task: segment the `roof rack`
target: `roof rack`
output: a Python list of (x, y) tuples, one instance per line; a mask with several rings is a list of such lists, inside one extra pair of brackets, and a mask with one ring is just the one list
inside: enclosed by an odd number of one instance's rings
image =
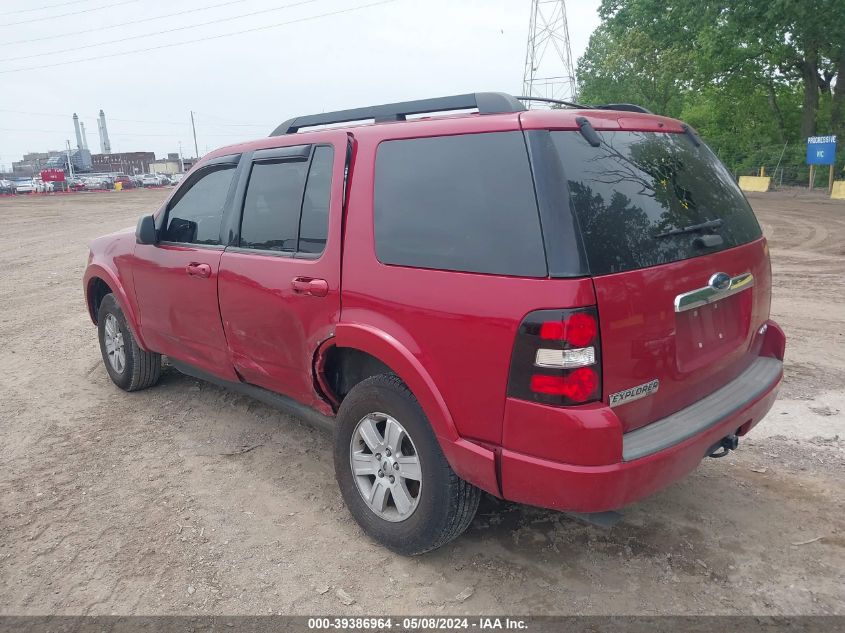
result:
[(505, 93), (491, 92), (482, 92), (379, 105), (297, 117), (287, 120), (276, 128), (269, 136), (279, 136), (298, 132), (301, 128), (374, 119), (376, 123), (390, 121), (403, 121), (410, 115), (459, 110), (477, 109), (480, 114), (491, 114), (521, 112), (527, 110), (517, 98)]

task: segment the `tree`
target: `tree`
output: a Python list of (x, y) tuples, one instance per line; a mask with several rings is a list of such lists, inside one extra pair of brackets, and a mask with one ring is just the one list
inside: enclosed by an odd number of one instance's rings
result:
[[(602, 20), (578, 66), (583, 100), (620, 101), (636, 100), (659, 113), (671, 115), (691, 114), (705, 125), (725, 122), (726, 103), (734, 117), (759, 134), (758, 142), (798, 143), (820, 130), (845, 134), (845, 2), (839, 0), (750, 0), (728, 3), (711, 0), (603, 0), (600, 10)], [(748, 136), (737, 129), (738, 137), (729, 143), (740, 147)]]
[[(757, 1), (738, 3), (727, 11), (728, 18), (735, 28), (744, 27), (746, 41), (752, 42), (760, 54), (761, 59), (770, 73), (778, 74), (787, 80), (797, 80), (801, 86), (803, 94), (800, 129), (800, 139), (813, 135), (817, 132), (820, 98), (823, 94), (830, 95), (838, 72), (837, 66), (845, 53), (845, 4), (840, 0), (770, 0), (766, 2)], [(831, 128), (838, 128), (841, 124), (841, 118), (828, 121)]]
[(684, 76), (688, 74), (687, 52), (671, 48), (663, 48), (644, 31), (638, 28), (621, 29), (611, 24), (599, 27), (591, 38), (586, 53), (579, 61), (577, 73), (583, 82), (579, 100), (588, 103), (629, 102), (636, 103), (656, 112), (678, 116), (681, 110), (683, 93), (687, 88)]

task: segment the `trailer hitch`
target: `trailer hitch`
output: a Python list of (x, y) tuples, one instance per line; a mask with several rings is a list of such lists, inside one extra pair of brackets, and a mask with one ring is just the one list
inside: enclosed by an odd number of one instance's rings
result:
[(718, 442), (709, 448), (707, 452), (707, 455), (712, 458), (720, 458), (726, 456), (730, 451), (734, 450), (738, 447), (739, 439), (736, 434), (730, 434), (723, 438)]

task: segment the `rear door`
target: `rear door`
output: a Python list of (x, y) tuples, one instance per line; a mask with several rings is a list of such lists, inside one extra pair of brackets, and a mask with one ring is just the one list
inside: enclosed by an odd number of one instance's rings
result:
[(320, 342), (331, 336), (340, 313), (340, 234), (347, 135), (341, 132), (322, 134), (317, 142), (256, 151), (247, 160), (239, 188), (239, 198), (242, 215), (229, 246), (223, 254), (220, 266), (219, 291), (220, 311), (234, 367), (243, 380), (292, 397), (306, 404), (317, 404), (312, 367), (313, 355)]
[[(612, 405), (628, 431), (637, 428), (691, 404), (742, 373), (758, 354), (757, 328), (769, 317), (770, 273), (767, 248), (753, 212), (728, 173), (709, 149), (689, 134), (635, 131), (599, 131), (600, 145), (594, 148), (577, 130), (550, 133), (563, 165), (571, 205), (577, 217), (597, 297), (602, 344), (604, 400)], [(620, 398), (620, 394), (643, 385), (653, 385), (641, 392), (652, 394), (636, 400)]]
[(197, 169), (172, 197), (162, 217), (159, 242), (153, 245), (136, 245), (133, 274), (142, 330), (145, 338), (153, 349), (215, 375), (229, 379), (233, 377), (218, 307), (217, 288), (220, 259), (224, 248), (221, 238), (221, 225), (224, 214), (231, 204), (234, 191), (234, 178), (239, 156), (229, 156), (218, 159)]

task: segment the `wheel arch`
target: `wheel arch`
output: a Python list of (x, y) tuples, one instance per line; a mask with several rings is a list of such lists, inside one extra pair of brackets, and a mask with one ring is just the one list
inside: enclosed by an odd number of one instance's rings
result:
[(140, 348), (145, 351), (149, 351), (141, 336), (138, 318), (127, 296), (123, 286), (115, 275), (107, 269), (96, 264), (91, 264), (86, 271), (84, 281), (84, 286), (87, 309), (92, 322), (97, 325), (99, 303), (106, 294), (111, 293), (114, 297), (124, 314), (127, 324)]
[(86, 299), (88, 310), (92, 321), (96, 326), (98, 323), (98, 316), (99, 308), (103, 298), (108, 294), (113, 294), (114, 292), (109, 284), (100, 277), (92, 277), (89, 281), (86, 288)]
[(318, 357), (323, 360), (331, 347), (356, 350), (376, 360), (402, 380), (413, 393), (431, 424), (446, 458), (452, 468), (460, 477), (497, 496), (501, 496), (494, 451), (461, 437), (447, 406), (433, 379), (423, 365), (406, 346), (388, 333), (366, 324), (337, 324), (334, 339), (325, 342)]

